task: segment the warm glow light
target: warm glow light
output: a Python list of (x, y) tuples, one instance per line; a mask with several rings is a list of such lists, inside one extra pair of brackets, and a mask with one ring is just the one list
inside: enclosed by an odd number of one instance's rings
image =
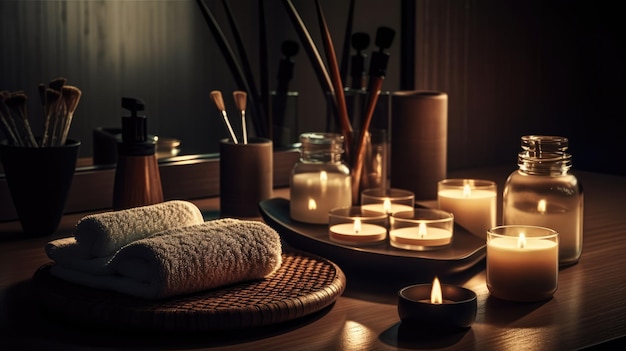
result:
[(320, 174), (320, 180), (321, 190), (324, 194), (327, 190), (328, 182), (328, 175), (326, 171), (321, 171)]
[(425, 223), (421, 221), (418, 227), (418, 234), (420, 238), (424, 238), (427, 234), (427, 228)]
[(518, 239), (518, 248), (522, 249), (525, 248), (526, 244), (526, 240), (525, 235), (524, 233), (520, 233)]
[(354, 231), (357, 235), (361, 230), (361, 221), (360, 219), (356, 219), (354, 223)]
[(463, 197), (468, 198), (471, 196), (471, 188), (469, 184), (465, 184), (463, 190)]
[(310, 198), (308, 201), (308, 209), (311, 210), (315, 210), (317, 209), (317, 205), (315, 200)]
[(383, 204), (383, 209), (385, 212), (386, 213), (390, 213), (391, 211), (391, 202), (389, 198), (385, 198)]
[(542, 214), (545, 214), (547, 206), (546, 200), (545, 199), (541, 199), (538, 203), (537, 207), (537, 211)]
[(443, 300), (441, 286), (439, 281), (437, 277), (435, 277), (433, 283), (431, 293), (431, 303), (434, 304), (442, 304)]

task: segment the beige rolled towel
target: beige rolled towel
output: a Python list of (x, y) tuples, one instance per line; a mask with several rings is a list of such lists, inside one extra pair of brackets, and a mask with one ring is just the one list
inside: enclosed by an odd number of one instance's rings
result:
[(204, 220), (201, 212), (193, 203), (180, 200), (173, 200), (158, 204), (96, 214), (85, 216), (78, 222), (74, 232), (74, 236), (80, 249), (79, 253), (83, 258), (104, 257), (112, 255), (123, 246), (134, 241), (147, 237), (168, 229), (186, 226), (201, 224)]
[(147, 299), (157, 299), (198, 292), (241, 282), (261, 279), (271, 276), (282, 265), (282, 250), (280, 238), (277, 232), (263, 222), (229, 219), (208, 221), (199, 225), (170, 229), (148, 238), (138, 240), (121, 248), (108, 263), (114, 273), (106, 276), (89, 274), (58, 265), (52, 266), (51, 273), (56, 276), (75, 283), (118, 292)]

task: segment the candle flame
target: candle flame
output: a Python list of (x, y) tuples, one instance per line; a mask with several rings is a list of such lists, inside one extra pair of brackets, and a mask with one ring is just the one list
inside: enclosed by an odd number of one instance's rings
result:
[(311, 198), (308, 201), (308, 209), (311, 210), (315, 210), (317, 209), (317, 205), (315, 200)]
[(437, 277), (435, 277), (433, 283), (431, 293), (431, 303), (434, 304), (442, 304), (443, 302), (442, 291), (440, 283)]
[(518, 248), (522, 249), (525, 248), (526, 244), (526, 240), (525, 235), (524, 233), (520, 233), (518, 239)]
[(389, 214), (391, 211), (391, 202), (389, 198), (385, 198), (383, 204), (383, 209), (385, 213)]
[(541, 199), (538, 203), (537, 207), (537, 211), (542, 214), (544, 214), (546, 213), (547, 203), (545, 199)]
[(361, 230), (361, 221), (360, 219), (356, 219), (354, 223), (354, 232), (358, 235)]
[(469, 184), (465, 184), (463, 190), (463, 195), (466, 199), (467, 198), (471, 196), (471, 188)]
[(418, 228), (418, 234), (420, 238), (424, 238), (427, 234), (427, 228), (425, 223), (424, 222), (420, 222)]

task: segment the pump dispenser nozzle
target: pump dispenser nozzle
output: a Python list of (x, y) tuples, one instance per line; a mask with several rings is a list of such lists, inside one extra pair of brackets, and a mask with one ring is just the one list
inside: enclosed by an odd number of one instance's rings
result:
[(131, 115), (122, 117), (122, 143), (120, 151), (122, 153), (132, 155), (150, 155), (155, 153), (156, 146), (154, 142), (148, 140), (147, 125), (147, 118), (143, 115), (138, 115), (138, 112), (144, 110), (145, 106), (144, 102), (140, 99), (127, 97), (122, 97), (122, 107), (130, 111)]

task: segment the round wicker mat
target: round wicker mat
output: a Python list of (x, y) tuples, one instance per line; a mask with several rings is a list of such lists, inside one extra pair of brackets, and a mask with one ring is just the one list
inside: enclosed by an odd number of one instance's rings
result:
[(338, 266), (328, 260), (301, 252), (283, 252), (283, 262), (279, 270), (270, 278), (259, 281), (243, 283), (191, 295), (156, 301), (140, 299), (119, 293), (95, 289), (67, 282), (50, 275), (51, 263), (40, 267), (35, 273), (33, 279), (39, 299), (45, 308), (56, 314), (79, 323), (94, 323), (105, 326), (158, 331), (223, 331), (271, 325), (299, 318), (321, 310), (330, 305), (342, 294), (346, 286), (345, 275)]

